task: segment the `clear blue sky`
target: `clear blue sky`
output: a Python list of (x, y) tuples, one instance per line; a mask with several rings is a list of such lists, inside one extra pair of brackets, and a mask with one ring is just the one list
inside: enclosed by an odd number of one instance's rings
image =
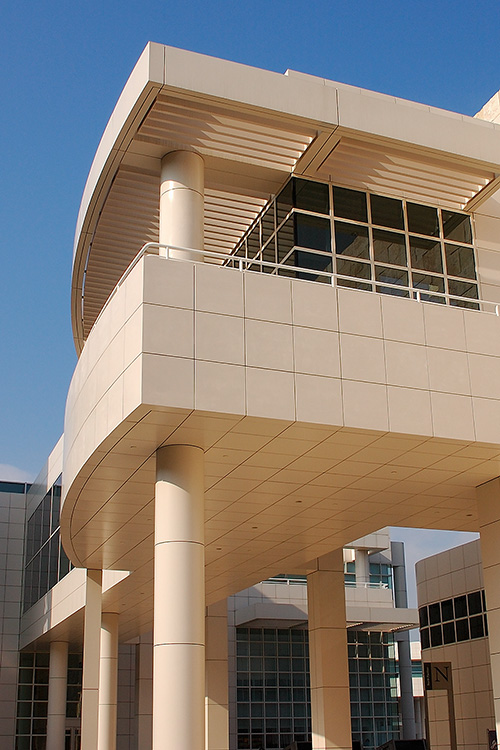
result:
[(227, 2), (172, 1), (90, 0), (83, 2), (20, 0), (4, 4), (0, 16), (0, 109), (2, 270), (0, 276), (0, 470), (3, 478), (35, 475), (62, 431), (65, 395), (75, 361), (69, 318), (69, 295), (73, 234), (81, 194), (95, 149), (120, 91), (146, 42), (152, 40), (280, 72), (290, 68), (472, 115), (500, 88), (500, 3), (496, 0), (477, 0), (474, 4), (460, 0), (350, 0)]

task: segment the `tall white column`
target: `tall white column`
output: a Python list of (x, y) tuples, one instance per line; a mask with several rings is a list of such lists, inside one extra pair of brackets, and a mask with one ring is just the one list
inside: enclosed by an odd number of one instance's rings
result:
[(343, 553), (341, 549), (320, 558), (316, 561), (316, 570), (307, 576), (309, 645), (310, 659), (312, 736), (312, 750), (351, 750), (350, 702), (345, 607), (343, 560)]
[(369, 563), (369, 555), (367, 550), (361, 549), (355, 549), (355, 568), (356, 584), (366, 584), (370, 582)]
[(500, 737), (500, 588), (499, 584), (500, 576), (500, 477), (477, 488), (476, 492), (478, 513), (480, 529), (480, 541), (488, 622), (490, 658), (497, 737)]
[(98, 736), (98, 750), (116, 750), (117, 723), (117, 691), (118, 669), (118, 635), (119, 617), (117, 613), (102, 613), (100, 640), (99, 701)]
[(206, 690), (205, 705), (205, 744), (206, 750), (228, 750), (229, 744), (229, 712), (228, 689), (228, 650), (227, 599), (207, 607), (205, 620), (206, 648), (205, 666), (206, 670), (205, 681)]
[[(159, 238), (160, 244), (198, 250), (203, 250), (204, 216), (204, 161), (198, 153), (187, 151), (172, 151), (164, 156), (161, 163), (160, 207), (159, 224)], [(201, 261), (203, 257), (199, 254), (173, 250), (171, 256)]]
[(50, 646), (47, 727), (47, 747), (53, 750), (64, 750), (65, 744), (66, 711), (67, 687), (68, 642), (53, 641)]
[(136, 721), (137, 750), (150, 749), (152, 744), (152, 692), (153, 670), (153, 649), (152, 634), (141, 635), (136, 648)]
[(153, 694), (153, 750), (203, 750), (205, 738), (204, 706), (205, 698), (205, 646), (204, 515), (204, 495), (203, 450), (197, 447), (184, 445), (175, 445), (158, 449), (155, 500), (155, 540)]
[(102, 570), (87, 570), (86, 579), (86, 599), (84, 617), (83, 670), (82, 681), (81, 739), (81, 750), (97, 750), (98, 743), (99, 684), (100, 650), (102, 580)]

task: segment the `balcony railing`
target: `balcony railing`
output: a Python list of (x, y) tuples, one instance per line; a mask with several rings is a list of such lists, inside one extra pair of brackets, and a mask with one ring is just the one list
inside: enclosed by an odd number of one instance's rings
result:
[[(193, 262), (193, 255), (200, 258), (194, 262), (204, 262), (208, 258), (221, 267), (235, 268), (241, 272), (258, 272), (281, 276), (291, 277), (314, 282), (320, 279), (334, 287), (349, 288), (349, 284), (361, 284), (372, 287), (375, 282), (334, 272), (318, 270), (260, 260), (251, 259), (210, 251), (148, 242), (141, 249), (122, 275), (96, 319), (95, 325), (106, 307), (130, 273), (145, 254), (159, 255), (167, 259), (184, 260), (171, 253), (189, 253), (189, 260)], [(422, 303), (434, 303), (445, 301), (448, 305), (469, 308), (500, 316), (500, 303), (427, 290), (422, 290), (407, 286), (378, 281), (376, 285), (384, 288), (383, 292), (378, 291), (374, 292), (409, 298)]]

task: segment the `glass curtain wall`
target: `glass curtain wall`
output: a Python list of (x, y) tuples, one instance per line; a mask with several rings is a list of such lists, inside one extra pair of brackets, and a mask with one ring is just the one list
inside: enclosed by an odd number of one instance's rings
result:
[(299, 178), (291, 178), (276, 197), (271, 199), (236, 248), (226, 265), (235, 266), (243, 258), (245, 269), (321, 282), (331, 283), (330, 273), (336, 273), (339, 286), (420, 299), (424, 301), (479, 309), (477, 278), (471, 219), (467, 214)]

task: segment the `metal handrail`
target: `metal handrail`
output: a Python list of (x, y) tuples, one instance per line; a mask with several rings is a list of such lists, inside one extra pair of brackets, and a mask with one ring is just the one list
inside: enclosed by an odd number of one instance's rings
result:
[[(188, 253), (192, 262), (203, 262), (205, 258), (225, 261), (220, 267), (233, 267), (241, 272), (252, 270), (251, 266), (276, 270), (282, 269), (310, 276), (320, 276), (330, 279), (331, 286), (336, 287), (338, 280), (365, 284), (371, 286), (373, 292), (373, 285), (386, 288), (404, 291), (409, 293), (408, 299), (423, 303), (429, 301), (423, 297), (436, 297), (440, 299), (445, 299), (449, 304), (451, 300), (459, 302), (474, 303), (479, 306), (479, 312), (485, 312), (500, 317), (500, 304), (494, 302), (427, 290), (422, 290), (403, 285), (393, 285), (379, 281), (366, 280), (334, 272), (324, 271), (260, 260), (246, 258), (213, 251), (195, 249), (153, 242), (148, 242), (141, 249), (121, 276), (93, 324), (95, 326), (109, 303), (125, 280), (144, 255), (149, 254), (157, 254), (171, 260), (185, 260), (176, 256), (171, 256), (171, 252)], [(200, 257), (200, 261), (193, 259), (192, 255)], [(493, 310), (487, 310), (484, 306), (491, 306)]]

